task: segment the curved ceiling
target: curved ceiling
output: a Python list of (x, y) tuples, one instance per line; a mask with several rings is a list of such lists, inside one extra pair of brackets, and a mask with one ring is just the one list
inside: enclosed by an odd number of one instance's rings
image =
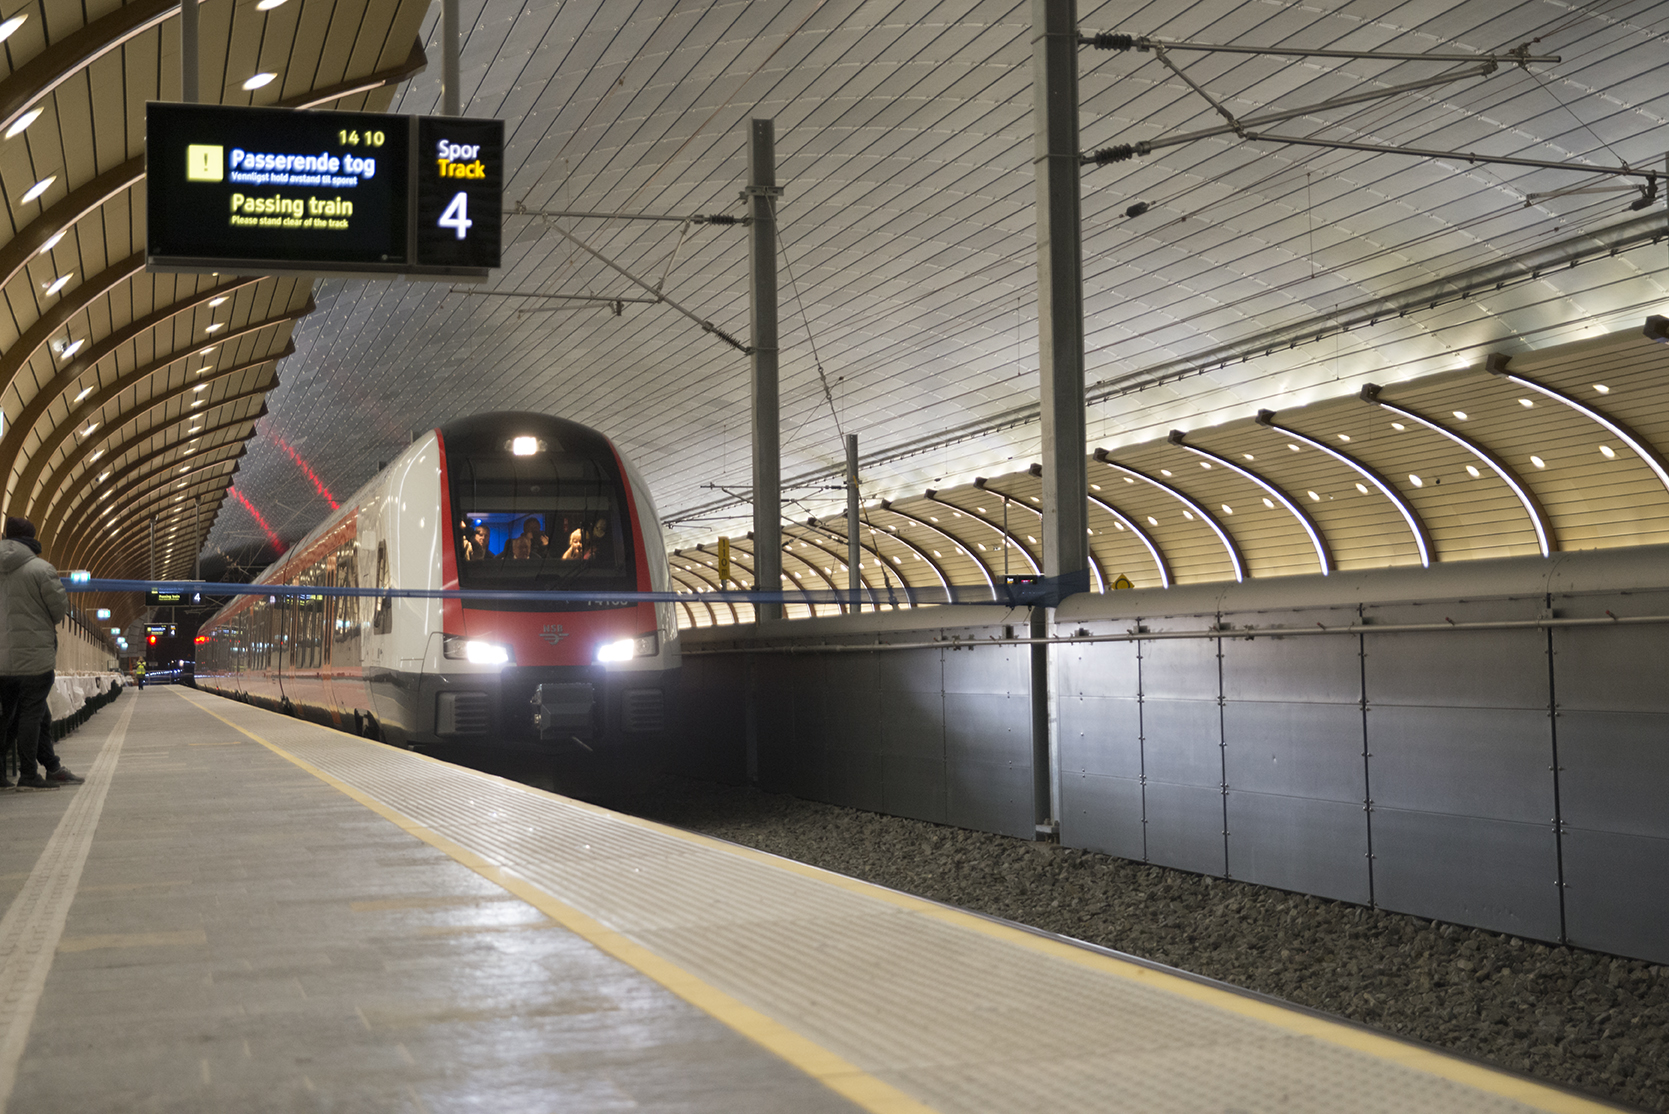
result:
[[(866, 493), (916, 517), (882, 551), (954, 584), (981, 581), (967, 544), (933, 542), (926, 488), (955, 514), (975, 475), (1012, 475), (1011, 516), (1029, 499), (1022, 464), (1038, 456), (1030, 4), (993, 2), (581, 3), (464, 2), (463, 111), (507, 121), (506, 265), (484, 286), (143, 274), (143, 101), (177, 95), (177, 8), (159, 0), (87, 5), (35, 0), (0, 58), (0, 130), (43, 111), (0, 147), (7, 225), (0, 229), (7, 505), (48, 523), (55, 557), (109, 575), (144, 574), (155, 516), (161, 576), (186, 575), (211, 515), (211, 550), (236, 553), (296, 540), (420, 429), (481, 409), (553, 411), (611, 433), (644, 472), (679, 547), (748, 528), (748, 360), (719, 334), (747, 340), (748, 277), (744, 232), (717, 224), (551, 214), (739, 215), (748, 118), (774, 118), (781, 184), (784, 472), (791, 520), (836, 515), (843, 431), (860, 435)], [(1233, 460), (1278, 436), (1248, 419), (1261, 408), (1320, 441), (1331, 421), (1385, 419), (1394, 405), (1443, 409), (1415, 384), (1501, 352), (1521, 362), (1571, 341), (1633, 331), (1664, 303), (1664, 185), (1642, 210), (1641, 179), (1480, 161), (1274, 144), (1222, 131), (1225, 111), (1247, 132), (1622, 168), (1666, 168), (1664, 40), (1650, 0), (1273, 3), (1079, 4), (1080, 26), (1178, 43), (1457, 55), (1468, 61), (1140, 50), (1080, 52), (1082, 148), (1150, 143), (1153, 153), (1083, 170), (1088, 430), (1145, 499), (1094, 510), (1098, 529), (1131, 536), (1129, 552), (1097, 546), (1102, 573), (1151, 583), (1163, 559), (1176, 581), (1233, 575), (1232, 548), (1180, 500), (1297, 516), (1257, 482), (1190, 448)], [(206, 100), (434, 112), (439, 104), (438, 45), (438, 11), (414, 0), (207, 0), (202, 9)], [(1309, 511), (1330, 555), (1299, 525), (1235, 526), (1243, 575), (1416, 560), (1418, 530), (1353, 465), (1301, 445), (1329, 474), (1273, 467), (1265, 479), (1305, 510), (1307, 485), (1363, 482), (1379, 501)], [(1420, 511), (1436, 560), (1469, 551), (1455, 532), (1497, 516), (1503, 552), (1537, 542), (1496, 493), (1477, 509)], [(1559, 491), (1534, 481), (1553, 534), (1581, 530)], [(1423, 425), (1417, 459), (1472, 450)], [(1370, 467), (1400, 486), (1418, 467), (1387, 450)], [(1162, 506), (1188, 510), (1200, 529), (1148, 524)], [(1212, 483), (1160, 485), (1179, 459)], [(1550, 62), (1470, 62), (1522, 46)], [(1607, 500), (1649, 499), (1639, 483), (1607, 490)], [(1386, 387), (1377, 409), (1355, 398), (1368, 381)], [(279, 78), (251, 95), (239, 83), (258, 70)]]

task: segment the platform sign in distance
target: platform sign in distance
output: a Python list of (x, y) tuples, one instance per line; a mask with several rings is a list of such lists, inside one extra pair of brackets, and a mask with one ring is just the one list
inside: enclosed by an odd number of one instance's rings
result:
[(721, 536), (718, 540), (717, 546), (718, 566), (718, 575), (721, 582), (721, 589), (731, 578), (731, 561), (730, 540), (728, 536)]
[(330, 112), (152, 102), (147, 105), (147, 271), (247, 274), (357, 274), (370, 277), (484, 278), (499, 264), (503, 175), (502, 122), (359, 112)]

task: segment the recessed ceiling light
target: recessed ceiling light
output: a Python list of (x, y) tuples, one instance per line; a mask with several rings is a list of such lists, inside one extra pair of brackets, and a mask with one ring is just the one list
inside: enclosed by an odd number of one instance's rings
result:
[(1534, 406), (1534, 404), (1532, 400), (1524, 398), (1519, 398), (1518, 401), (1520, 405), (1526, 408), (1530, 408)]
[(98, 423), (93, 422), (85, 429), (81, 431), (81, 436), (88, 436), (98, 427)]
[(217, 307), (229, 300), (228, 296), (220, 296), (209, 301), (208, 304), (211, 307)]
[(207, 389), (208, 384), (199, 384), (193, 388), (193, 392), (199, 392), (203, 390)]
[(1222, 504), (1221, 508), (1225, 514), (1232, 514), (1233, 512), (1232, 507), (1227, 504)]
[(1346, 434), (1341, 433), (1337, 435), (1339, 440), (1343, 442), (1348, 442), (1351, 440), (1350, 436)]
[(1272, 499), (1266, 497), (1262, 500), (1266, 508), (1273, 509), (1275, 505)]
[(1481, 474), (1479, 470), (1474, 466), (1469, 464), (1466, 468), (1467, 473), (1473, 478), (1479, 478)]
[(59, 244), (67, 234), (68, 229), (63, 229), (56, 233), (47, 240), (37, 252), (37, 254), (45, 254), (49, 252)]
[(104, 455), (105, 451), (103, 448), (91, 455), (90, 462), (95, 462)]
[(1147, 520), (1151, 525), (1156, 526), (1159, 524), (1155, 516), (1147, 516)]
[(1319, 494), (1312, 490), (1313, 491), (1307, 491), (1307, 494), (1312, 501), (1320, 501), (1320, 497)]
[(56, 180), (57, 175), (51, 175), (34, 184), (20, 197), (20, 203), (25, 203), (33, 201), (38, 198), (48, 190)]
[(247, 91), (252, 91), (265, 86), (276, 79), (276, 73), (268, 72), (254, 74), (242, 83), (242, 88)]
[(1186, 520), (1190, 521), (1194, 521), (1195, 519), (1193, 515), (1190, 511), (1185, 510), (1183, 513)]
[(1125, 529), (1124, 525), (1120, 522), (1115, 522), (1115, 526), (1118, 530), (1122, 531), (1126, 530)]
[(1212, 466), (1209, 462), (1201, 461), (1200, 464), (1203, 469), (1209, 470)]
[(1098, 491), (1102, 490), (1100, 485), (1094, 484), (1093, 483), (1089, 485), (1092, 490)]
[(200, 350), (199, 355), (207, 355), (215, 351), (218, 346), (210, 346)]
[(1468, 415), (1465, 411), (1456, 410), (1451, 413), (1458, 419), (1462, 421), (1468, 420)]
[(44, 292), (49, 296), (54, 295), (63, 289), (73, 277), (74, 272), (70, 272), (56, 278), (47, 283), (43, 283)]
[(225, 327), (225, 323), (214, 323), (205, 327), (205, 332), (215, 332)]
[(1600, 452), (1606, 459), (1611, 459), (1615, 457), (1615, 452), (1607, 445), (1602, 445), (1598, 447)]
[(95, 386), (88, 386), (75, 396), (73, 403), (79, 403), (95, 389)]
[(1423, 480), (1418, 474), (1410, 474), (1409, 479), (1412, 484), (1417, 487), (1423, 487)]
[[(1597, 384), (1593, 384), (1593, 389), (1600, 394), (1608, 394), (1610, 389), (1607, 385), (1595, 383)], [(24, 200), (28, 200), (27, 195)]]
[(1355, 484), (1356, 489), (1362, 494), (1369, 494), (1369, 489), (1363, 484), (1359, 482)]
[(1255, 461), (1255, 457), (1250, 453), (1243, 453), (1243, 458), (1248, 461)]
[(1536, 468), (1541, 469), (1546, 467), (1546, 464), (1544, 460), (1538, 456), (1532, 455), (1530, 459), (1532, 463)]
[(1173, 474), (1170, 470), (1166, 469), (1161, 469), (1161, 474), (1167, 477), (1171, 477)]
[(1294, 443), (1288, 443), (1288, 447), (1290, 451), (1297, 452), (1301, 451), (1300, 446)]
[(1401, 431), (1405, 431), (1406, 427), (1403, 423), (1397, 422), (1392, 422), (1391, 426), (1394, 430)]
[[(27, 14), (20, 14), (0, 23), (0, 42), (3, 42), (18, 30), (27, 20)], [(35, 110), (37, 115), (39, 110)]]
[(62, 359), (69, 359), (85, 344), (85, 338), (81, 338), (67, 344), (59, 354)]

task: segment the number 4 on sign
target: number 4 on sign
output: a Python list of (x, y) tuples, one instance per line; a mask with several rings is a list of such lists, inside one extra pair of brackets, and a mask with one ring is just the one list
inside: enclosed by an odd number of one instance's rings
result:
[(438, 227), (455, 229), (458, 240), (466, 239), (467, 230), (474, 224), (468, 217), (467, 193), (461, 191), (454, 196), (438, 220)]

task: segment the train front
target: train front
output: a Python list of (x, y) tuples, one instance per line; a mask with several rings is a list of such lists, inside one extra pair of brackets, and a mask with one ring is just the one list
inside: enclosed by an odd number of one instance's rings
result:
[[(441, 669), (425, 675), (423, 702), (433, 709), (435, 738), (456, 745), (637, 758), (660, 754), (676, 692), (678, 653), (676, 624), (672, 604), (558, 601), (533, 597), (448, 600), (442, 604)], [(669, 577), (660, 528), (646, 488), (604, 436), (576, 423), (538, 414), (482, 414), (441, 428), (443, 520), (451, 526), (441, 554), (443, 581), (458, 588), (521, 593), (665, 590)]]

